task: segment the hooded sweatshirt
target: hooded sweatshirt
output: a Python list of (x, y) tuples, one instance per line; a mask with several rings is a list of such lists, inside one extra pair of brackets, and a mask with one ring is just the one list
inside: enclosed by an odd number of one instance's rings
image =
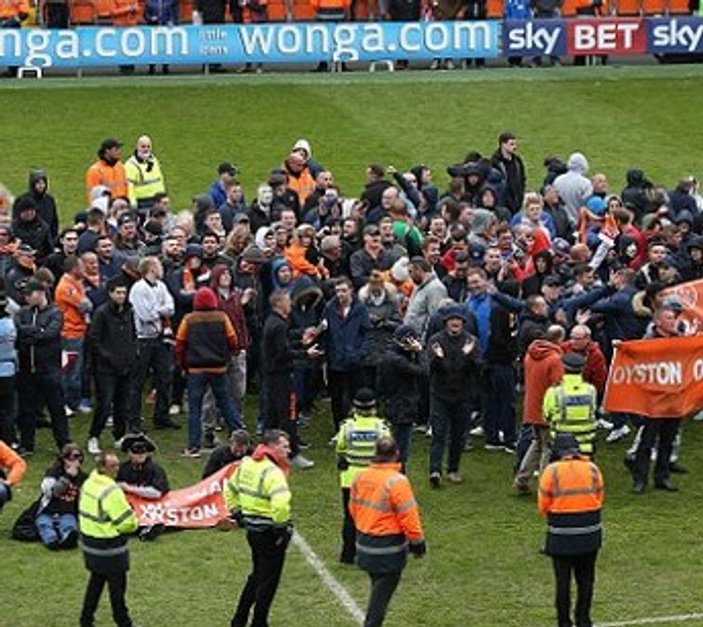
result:
[[(37, 216), (49, 226), (52, 244), (56, 243), (58, 237), (59, 225), (58, 212), (54, 198), (48, 194), (48, 179), (44, 170), (30, 170), (29, 174), (28, 189), (27, 193), (17, 198), (13, 206), (13, 219), (19, 219), (19, 213), (18, 209), (23, 203), (24, 199), (31, 198), (34, 202), (36, 206)], [(42, 180), (45, 184), (45, 189), (40, 193), (35, 189), (35, 185)]]
[(543, 400), (548, 388), (559, 384), (563, 377), (564, 371), (561, 359), (562, 353), (560, 346), (546, 340), (538, 339), (531, 343), (527, 351), (524, 361), (525, 390), (523, 408), (523, 420), (525, 424), (546, 426), (542, 410)]
[(572, 226), (575, 226), (578, 220), (579, 211), (581, 207), (585, 206), (587, 200), (593, 193), (593, 188), (590, 180), (585, 176), (588, 172), (589, 166), (587, 159), (582, 153), (576, 152), (569, 157), (567, 164), (568, 172), (556, 178), (554, 184), (562, 200), (570, 222)]
[(226, 271), (231, 272), (227, 266), (223, 264), (217, 264), (212, 269), (209, 287), (217, 296), (218, 300), (218, 309), (226, 313), (235, 330), (237, 338), (238, 350), (246, 350), (250, 340), (246, 321), (246, 316), (241, 301), (241, 290), (237, 287), (233, 285), (227, 292), (218, 287), (221, 275)]
[(194, 311), (186, 315), (180, 325), (176, 337), (175, 354), (176, 362), (188, 372), (211, 373), (209, 374), (225, 373), (229, 364), (230, 356), (238, 347), (236, 332), (226, 313), (217, 309), (219, 300), (211, 288), (203, 287), (197, 291), (194, 300)]

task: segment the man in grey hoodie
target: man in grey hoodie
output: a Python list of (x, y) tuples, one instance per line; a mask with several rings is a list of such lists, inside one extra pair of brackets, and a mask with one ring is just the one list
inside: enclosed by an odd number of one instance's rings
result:
[(591, 181), (586, 176), (589, 169), (589, 165), (585, 156), (581, 153), (575, 152), (569, 158), (567, 163), (568, 171), (555, 179), (554, 184), (562, 200), (572, 226), (576, 226), (580, 208), (585, 206), (587, 200), (593, 193), (593, 187)]

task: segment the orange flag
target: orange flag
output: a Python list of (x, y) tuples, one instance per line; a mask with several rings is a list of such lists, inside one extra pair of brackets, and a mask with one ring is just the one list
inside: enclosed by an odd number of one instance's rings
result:
[(676, 285), (663, 291), (664, 297), (672, 296), (679, 300), (683, 307), (683, 311), (679, 319), (685, 324), (686, 328), (685, 335), (690, 335), (703, 334), (703, 279)]
[(608, 412), (631, 413), (653, 418), (683, 418), (703, 408), (703, 335), (697, 336), (640, 340), (620, 343), (616, 346), (606, 386), (604, 405)]

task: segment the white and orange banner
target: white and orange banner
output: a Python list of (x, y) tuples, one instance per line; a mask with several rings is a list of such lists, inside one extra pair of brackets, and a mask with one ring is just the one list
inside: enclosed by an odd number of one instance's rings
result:
[(653, 418), (683, 418), (703, 408), (703, 334), (698, 336), (640, 340), (620, 343), (616, 346), (609, 374), (604, 400), (605, 409), (610, 412), (631, 413)]
[(677, 285), (663, 291), (663, 297), (672, 296), (676, 298), (681, 303), (683, 310), (679, 318), (685, 324), (685, 335), (690, 335), (703, 334), (703, 279)]
[(127, 498), (138, 518), (140, 526), (147, 526), (162, 524), (168, 527), (187, 528), (191, 529), (213, 527), (222, 519), (228, 515), (223, 496), (224, 486), (239, 463), (233, 462), (195, 485), (169, 492), (160, 499), (149, 500), (127, 492)]

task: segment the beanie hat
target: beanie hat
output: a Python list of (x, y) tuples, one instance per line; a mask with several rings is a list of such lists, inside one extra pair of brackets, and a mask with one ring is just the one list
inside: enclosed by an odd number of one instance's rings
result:
[(193, 305), (195, 310), (213, 310), (217, 309), (218, 302), (215, 294), (209, 287), (200, 287), (195, 294)]

